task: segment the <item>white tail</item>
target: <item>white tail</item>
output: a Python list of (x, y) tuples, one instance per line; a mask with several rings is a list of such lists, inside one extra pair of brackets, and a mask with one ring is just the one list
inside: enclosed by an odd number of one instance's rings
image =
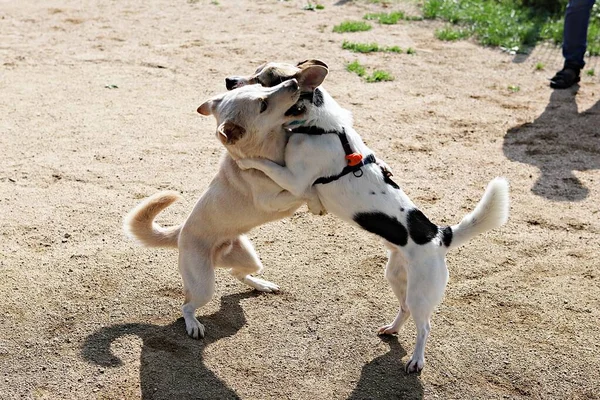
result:
[(475, 210), (463, 218), (460, 223), (451, 227), (453, 235), (449, 249), (456, 248), (467, 242), (476, 236), (489, 230), (497, 228), (503, 225), (507, 222), (509, 213), (509, 185), (506, 179), (498, 177), (492, 180), (488, 185), (482, 198), (475, 208)]
[(154, 222), (155, 217), (164, 209), (181, 198), (178, 193), (169, 191), (160, 192), (146, 199), (131, 211), (124, 219), (123, 228), (128, 235), (136, 239), (145, 246), (152, 247), (177, 247), (179, 233), (181, 229), (181, 225), (172, 227), (162, 227)]

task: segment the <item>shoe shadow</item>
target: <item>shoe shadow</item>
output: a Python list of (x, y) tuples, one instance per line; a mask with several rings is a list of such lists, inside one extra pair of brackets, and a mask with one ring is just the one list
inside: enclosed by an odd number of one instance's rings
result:
[(143, 399), (239, 399), (238, 395), (203, 364), (203, 352), (207, 346), (223, 338), (235, 335), (246, 323), (244, 313), (240, 305), (242, 299), (259, 296), (257, 292), (251, 291), (222, 297), (220, 309), (216, 313), (200, 318), (207, 331), (204, 340), (193, 340), (185, 334), (185, 324), (182, 318), (167, 326), (134, 323), (130, 324), (120, 324), (102, 328), (87, 337), (82, 347), (82, 356), (89, 362), (105, 367), (116, 367), (122, 365), (122, 361), (111, 352), (111, 344), (121, 336), (132, 335), (138, 336), (143, 342), (142, 346), (140, 368), (140, 385)]
[(397, 337), (393, 336), (381, 336), (381, 340), (387, 343), (390, 347), (390, 351), (383, 355), (374, 359), (363, 367), (359, 381), (355, 389), (348, 398), (348, 400), (362, 400), (423, 399), (423, 388), (418, 374), (407, 374), (404, 369), (405, 366), (402, 359), (407, 353), (398, 342)]
[(557, 201), (582, 201), (589, 195), (589, 189), (572, 172), (600, 169), (600, 101), (584, 112), (578, 112), (575, 96), (578, 88), (577, 84), (572, 89), (562, 90), (553, 90), (549, 103), (543, 113), (533, 123), (526, 123), (509, 129), (504, 139), (503, 150), (506, 157), (510, 160), (537, 166), (541, 171), (531, 190), (536, 195)]

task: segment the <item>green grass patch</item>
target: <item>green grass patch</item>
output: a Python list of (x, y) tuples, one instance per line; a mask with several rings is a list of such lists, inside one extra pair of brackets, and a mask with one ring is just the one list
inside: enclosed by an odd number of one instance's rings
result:
[[(423, 7), (423, 16), (427, 19), (442, 19), (458, 26), (460, 33), (446, 29), (439, 35), (452, 40), (473, 36), (483, 45), (498, 46), (518, 52), (524, 52), (539, 41), (544, 40), (550, 40), (557, 44), (562, 43), (564, 7), (554, 7), (561, 10), (552, 14), (547, 10), (551, 8), (534, 8), (523, 5), (537, 3), (521, 0), (425, 0)], [(588, 32), (588, 52), (592, 55), (600, 55), (600, 7), (598, 3), (594, 6)]]
[(520, 87), (516, 85), (509, 85), (507, 89), (514, 93), (515, 93), (520, 91)]
[(591, 77), (595, 76), (595, 69), (593, 68), (591, 69), (590, 69), (586, 71), (586, 75), (590, 76)]
[(385, 71), (381, 70), (375, 70), (371, 75), (366, 77), (366, 81), (370, 83), (376, 82), (387, 81), (393, 81), (394, 77), (392, 75)]
[(342, 42), (342, 48), (346, 50), (351, 50), (349, 51), (360, 53), (383, 52), (403, 53), (404, 52), (400, 47), (396, 46), (382, 47), (375, 43), (357, 43), (346, 41)]
[(355, 73), (359, 76), (362, 77), (366, 75), (366, 70), (364, 66), (362, 66), (357, 60), (353, 62), (346, 65), (346, 67), (347, 71)]
[(317, 3), (313, 3), (310, 1), (308, 1), (306, 6), (303, 7), (304, 10), (313, 11), (317, 10), (321, 10), (325, 8), (323, 5)]
[(435, 36), (439, 39), (445, 41), (454, 41), (464, 39), (470, 37), (472, 33), (468, 29), (464, 28), (456, 28), (449, 26), (435, 31)]
[(348, 32), (352, 32), (367, 31), (371, 29), (371, 25), (363, 21), (345, 21), (340, 24), (333, 27), (333, 32), (339, 33)]
[(364, 15), (363, 19), (368, 20), (375, 20), (382, 24), (392, 25), (397, 23), (400, 19), (401, 20), (405, 19), (405, 14), (400, 11), (396, 11), (389, 13), (371, 13)]
[(375, 70), (371, 75), (367, 74), (367, 69), (356, 60), (346, 65), (347, 71), (355, 73), (360, 77), (364, 78), (366, 82), (372, 83), (376, 82), (389, 81), (393, 81), (394, 77), (389, 73), (385, 71), (381, 70)]
[(539, 62), (537, 64), (536, 62), (535, 69), (538, 71), (544, 70), (545, 66), (543, 63)]

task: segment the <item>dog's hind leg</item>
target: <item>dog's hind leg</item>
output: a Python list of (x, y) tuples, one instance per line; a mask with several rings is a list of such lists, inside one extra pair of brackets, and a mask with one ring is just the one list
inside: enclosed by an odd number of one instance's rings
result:
[(251, 274), (261, 272), (263, 268), (262, 264), (250, 240), (245, 235), (241, 235), (232, 241), (228, 247), (222, 252), (217, 262), (218, 267), (231, 268), (230, 273), (238, 280), (259, 291), (266, 292), (274, 292), (279, 290), (279, 287), (274, 283), (252, 276)]
[(448, 279), (448, 273), (443, 256), (441, 257), (432, 257), (414, 264), (409, 265), (408, 270), (407, 305), (413, 317), (417, 330), (417, 335), (415, 349), (410, 359), (406, 365), (406, 372), (411, 373), (420, 371), (424, 368), (425, 359), (424, 355), (426, 343), (430, 332), (430, 319), (436, 306), (441, 302)]
[(211, 260), (210, 248), (202, 243), (186, 236), (182, 234), (179, 240), (180, 253), (179, 254), (179, 267), (184, 286), (185, 302), (182, 307), (182, 313), (185, 320), (187, 334), (196, 339), (204, 337), (205, 327), (195, 318), (195, 312), (197, 308), (201, 307), (210, 301), (214, 293), (215, 279), (214, 267)]
[(410, 312), (406, 303), (407, 274), (406, 265), (406, 260), (400, 251), (397, 250), (390, 247), (388, 263), (387, 262), (385, 275), (391, 287), (399, 302), (399, 311), (393, 322), (378, 329), (378, 334), (385, 334), (387, 335), (397, 333), (410, 315)]

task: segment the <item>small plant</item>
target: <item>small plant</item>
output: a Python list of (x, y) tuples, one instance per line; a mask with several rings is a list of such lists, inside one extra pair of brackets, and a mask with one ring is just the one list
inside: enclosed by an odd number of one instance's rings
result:
[(403, 50), (397, 46), (381, 47), (376, 43), (353, 43), (355, 42), (344, 41), (342, 45), (342, 49), (349, 50), (355, 52), (361, 53), (382, 52), (386, 52), (403, 53)]
[(515, 93), (520, 91), (520, 87), (516, 85), (509, 85), (508, 88), (511, 92)]
[(215, 0), (212, 0), (210, 3), (210, 4), (215, 5), (220, 5), (219, 1)]
[(324, 6), (320, 4), (316, 3), (313, 4), (311, 1), (307, 1), (307, 5), (302, 8), (305, 10), (313, 11), (317, 10), (321, 10), (324, 9)]
[(341, 44), (343, 49), (361, 53), (367, 53), (380, 51), (380, 46), (376, 43), (356, 43), (345, 41)]
[(366, 70), (364, 66), (362, 66), (357, 60), (353, 62), (346, 65), (346, 67), (347, 71), (356, 73), (357, 75), (361, 77), (365, 76), (366, 72)]
[(361, 21), (345, 21), (340, 24), (333, 27), (333, 32), (339, 33), (348, 32), (352, 32), (367, 31), (371, 29), (371, 25), (365, 22)]
[(406, 51), (406, 54), (416, 54), (416, 50), (412, 48), (409, 47)]
[(535, 70), (539, 71), (544, 70), (545, 66), (543, 63), (539, 62), (535, 64)]
[(591, 77), (595, 76), (595, 69), (593, 68), (591, 69), (590, 69), (586, 71), (586, 75), (590, 76)]
[(386, 52), (402, 53), (403, 51), (400, 47), (396, 46), (389, 46), (391, 47), (387, 47), (383, 50)]
[(400, 20), (405, 19), (405, 14), (400, 11), (396, 11), (389, 13), (371, 13), (364, 15), (363, 19), (368, 20), (377, 20), (381, 24), (386, 24), (390, 25), (395, 24)]
[(365, 81), (370, 83), (377, 82), (386, 81), (390, 81), (395, 80), (393, 76), (387, 72), (382, 70), (375, 70), (371, 75), (367, 75), (366, 68), (357, 61), (357, 60), (353, 62), (346, 65), (346, 69), (350, 72), (354, 72), (360, 77), (365, 78)]
[(466, 38), (472, 34), (468, 30), (464, 29), (456, 29), (449, 27), (444, 27), (446, 28), (439, 29), (435, 31), (435, 36), (439, 39), (445, 41), (454, 41)]
[(392, 75), (385, 71), (381, 70), (375, 70), (371, 75), (366, 77), (366, 81), (370, 83), (376, 82), (387, 81), (393, 81), (394, 77)]

